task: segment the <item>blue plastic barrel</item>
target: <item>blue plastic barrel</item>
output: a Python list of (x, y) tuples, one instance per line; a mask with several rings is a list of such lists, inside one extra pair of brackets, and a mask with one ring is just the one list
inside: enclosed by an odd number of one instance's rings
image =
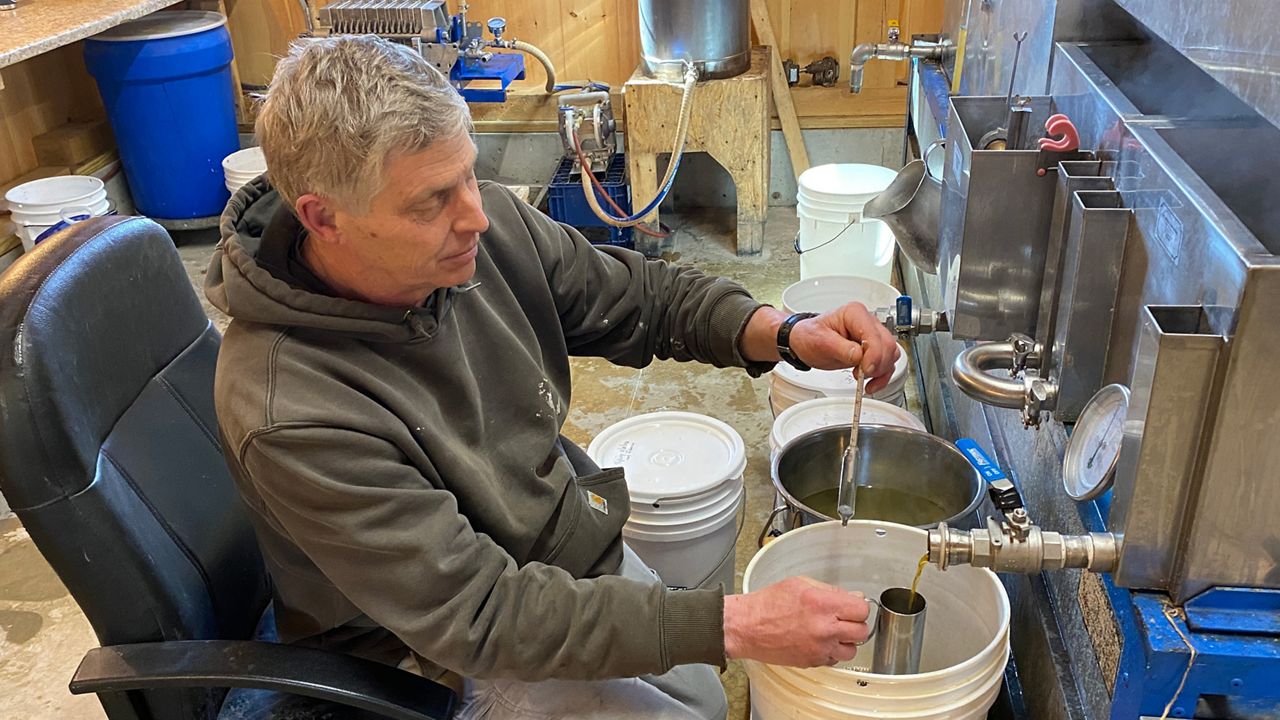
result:
[(162, 11), (118, 26), (84, 41), (86, 67), (94, 77), (105, 104), (135, 205), (142, 214), (161, 219), (193, 219), (220, 215), (229, 198), (221, 165), (222, 159), (239, 149), (231, 68), (232, 48), (225, 17), (218, 13), (194, 11)]

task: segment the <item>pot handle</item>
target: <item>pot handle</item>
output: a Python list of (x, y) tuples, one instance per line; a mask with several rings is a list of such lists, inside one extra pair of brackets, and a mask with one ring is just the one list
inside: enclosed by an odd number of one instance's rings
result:
[(930, 169), (930, 159), (931, 155), (936, 149), (945, 148), (947, 141), (944, 137), (931, 143), (924, 153), (922, 159), (925, 165), (925, 174), (934, 179), (939, 180), (933, 174)]
[(763, 525), (761, 530), (758, 536), (757, 543), (758, 548), (763, 548), (771, 526), (778, 515), (788, 509), (788, 505), (784, 503), (774, 508), (771, 512)]
[(874, 638), (879, 627), (879, 616), (884, 611), (880, 601), (873, 598), (864, 598), (868, 605), (874, 605), (876, 609), (875, 613), (868, 612), (867, 623), (870, 627), (869, 633), (866, 639), (861, 642), (855, 643), (856, 646), (861, 647)]

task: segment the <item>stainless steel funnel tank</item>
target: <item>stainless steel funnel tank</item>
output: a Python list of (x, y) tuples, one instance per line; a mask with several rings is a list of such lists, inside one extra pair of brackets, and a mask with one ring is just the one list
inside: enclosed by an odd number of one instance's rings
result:
[(639, 0), (639, 18), (642, 58), (646, 73), (653, 77), (679, 81), (683, 80), (685, 63), (691, 63), (697, 68), (700, 80), (732, 77), (746, 71), (750, 65), (750, 27), (749, 0)]

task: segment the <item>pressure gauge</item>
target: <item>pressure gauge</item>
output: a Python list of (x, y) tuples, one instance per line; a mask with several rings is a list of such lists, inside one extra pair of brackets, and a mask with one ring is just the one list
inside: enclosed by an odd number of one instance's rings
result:
[(1063, 485), (1068, 495), (1079, 502), (1093, 500), (1108, 490), (1112, 484), (1121, 447), (1124, 423), (1128, 408), (1130, 395), (1128, 388), (1119, 384), (1112, 384), (1101, 389), (1089, 400), (1079, 417), (1065, 451), (1063, 465)]

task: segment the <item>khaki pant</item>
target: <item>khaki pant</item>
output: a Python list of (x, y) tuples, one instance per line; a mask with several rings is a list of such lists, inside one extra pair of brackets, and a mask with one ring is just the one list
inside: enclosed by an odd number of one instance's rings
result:
[[(633, 719), (658, 720), (724, 720), (728, 712), (727, 701), (716, 670), (709, 665), (687, 665), (678, 667), (662, 675), (592, 681), (573, 681), (553, 680), (531, 683), (509, 680), (465, 680), (461, 706), (456, 716), (460, 720), (514, 720), (518, 719), (619, 720)], [(628, 546), (618, 574), (633, 579), (660, 582), (656, 575)]]

